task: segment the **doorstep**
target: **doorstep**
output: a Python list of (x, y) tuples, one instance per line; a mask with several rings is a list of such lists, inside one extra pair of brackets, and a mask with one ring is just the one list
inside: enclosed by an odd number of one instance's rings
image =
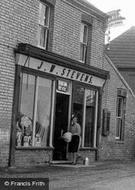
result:
[(55, 164), (63, 165), (64, 163), (64, 165), (68, 164), (72, 164), (72, 161), (64, 160), (54, 160), (49, 163), (52, 165), (57, 165)]

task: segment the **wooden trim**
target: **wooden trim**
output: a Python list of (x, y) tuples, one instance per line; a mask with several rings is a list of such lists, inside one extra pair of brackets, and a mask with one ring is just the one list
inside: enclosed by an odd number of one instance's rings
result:
[(82, 72), (99, 77), (103, 79), (105, 79), (109, 78), (109, 72), (99, 68), (84, 64), (83, 64), (78, 61), (62, 56), (52, 52), (47, 51), (31, 45), (29, 44), (20, 43), (19, 45), (18, 43), (18, 47), (19, 48), (15, 49), (15, 53), (18, 53), (30, 56), (34, 58), (42, 60), (56, 64), (62, 66), (77, 70), (81, 72)]
[(56, 0), (39, 0), (42, 2), (50, 5), (55, 6), (56, 2)]
[(51, 104), (51, 110), (50, 114), (51, 114), (50, 129), (50, 135), (49, 144), (52, 148), (53, 144), (53, 142), (54, 134), (53, 136), (54, 132), (54, 115), (55, 103), (55, 99), (56, 93), (55, 95), (56, 91), (56, 82), (54, 81), (52, 81), (52, 88), (51, 101), (52, 99)]
[(35, 77), (35, 81), (34, 92), (34, 100), (33, 104), (34, 102), (33, 109), (33, 122), (32, 137), (32, 146), (36, 145), (35, 144), (35, 136), (36, 122), (37, 107), (38, 90), (39, 85), (38, 87), (39, 78), (37, 77)]
[(81, 151), (85, 151), (89, 150), (93, 151), (97, 151), (98, 149), (94, 147), (82, 147), (78, 149)]
[(86, 14), (82, 14), (82, 19), (81, 17), (82, 22), (86, 23), (88, 26), (89, 24), (92, 25), (93, 24), (93, 20), (92, 16)]
[(99, 94), (97, 90), (96, 93), (96, 97), (95, 110), (95, 114), (94, 127), (94, 137), (93, 142), (94, 140), (93, 145), (95, 148), (97, 145), (97, 130), (98, 116), (98, 105), (99, 101), (98, 103), (99, 99), (98, 96), (99, 98)]
[(8, 164), (10, 167), (15, 165), (15, 153), (16, 137), (16, 122), (18, 110), (19, 95), (20, 83), (20, 78), (21, 66), (19, 66), (17, 65), (15, 69), (15, 73), (14, 88), (14, 95), (13, 102), (12, 117), (11, 130), (10, 143), (9, 158), (9, 162)]
[(95, 160), (99, 160), (99, 153), (98, 149), (100, 145), (100, 140), (102, 128), (101, 125), (102, 127), (102, 118), (101, 120), (102, 116), (102, 88), (101, 88), (99, 89), (98, 90), (98, 111), (97, 115), (98, 113), (97, 118), (97, 134), (96, 143), (97, 151), (95, 156)]
[(35, 150), (33, 151), (38, 150), (40, 150), (38, 151), (43, 150), (53, 150), (55, 148), (53, 147), (49, 146), (51, 147), (15, 147), (16, 151), (21, 150), (21, 151), (25, 150), (26, 151), (30, 151)]
[(56, 80), (56, 77), (51, 75), (47, 73), (45, 74), (44, 72), (32, 69), (27, 67), (21, 66), (21, 71), (24, 73), (30, 74), (36, 76), (48, 79), (52, 80)]
[(92, 25), (89, 24), (88, 27), (88, 41), (87, 46), (86, 59), (86, 64), (89, 64), (90, 66), (91, 60), (91, 50), (92, 36)]

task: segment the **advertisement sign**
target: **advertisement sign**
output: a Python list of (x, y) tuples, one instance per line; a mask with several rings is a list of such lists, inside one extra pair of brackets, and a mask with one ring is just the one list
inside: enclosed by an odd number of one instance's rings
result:
[(108, 20), (108, 27), (111, 28), (109, 27), (121, 26), (119, 25), (123, 24), (123, 20), (126, 19), (120, 15), (120, 11), (121, 11), (119, 8), (118, 10), (114, 10), (107, 13), (109, 17)]

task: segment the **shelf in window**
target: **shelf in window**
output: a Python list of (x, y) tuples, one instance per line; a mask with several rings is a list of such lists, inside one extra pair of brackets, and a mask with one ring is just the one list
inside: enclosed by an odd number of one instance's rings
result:
[(23, 147), (17, 147), (17, 145), (15, 149), (18, 150), (53, 150), (55, 148), (51, 147), (25, 147), (21, 146)]

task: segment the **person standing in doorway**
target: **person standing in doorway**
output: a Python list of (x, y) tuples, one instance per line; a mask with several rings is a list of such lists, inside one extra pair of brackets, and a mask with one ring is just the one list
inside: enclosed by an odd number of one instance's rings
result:
[(73, 164), (76, 164), (77, 153), (79, 148), (80, 141), (81, 129), (80, 125), (79, 125), (77, 116), (73, 116), (71, 122), (70, 131), (72, 134), (72, 139), (70, 143), (69, 141), (68, 152), (70, 153), (72, 161), (73, 161)]

